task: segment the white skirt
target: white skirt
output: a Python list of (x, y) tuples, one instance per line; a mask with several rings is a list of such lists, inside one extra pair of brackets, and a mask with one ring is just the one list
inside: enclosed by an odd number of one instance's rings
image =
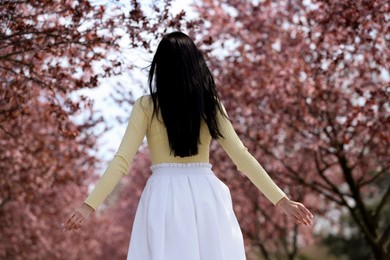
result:
[(151, 166), (153, 173), (148, 179), (141, 196), (134, 219), (128, 252), (127, 260), (246, 260), (245, 254), (243, 236), (235, 214), (233, 210), (230, 190), (213, 172), (209, 163), (164, 163)]

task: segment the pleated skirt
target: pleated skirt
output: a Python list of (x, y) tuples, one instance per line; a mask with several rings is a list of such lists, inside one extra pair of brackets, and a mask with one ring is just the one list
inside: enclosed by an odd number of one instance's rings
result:
[(214, 174), (210, 163), (164, 163), (152, 165), (152, 174), (148, 179), (141, 196), (134, 219), (128, 251), (127, 260), (246, 260), (242, 233), (233, 209), (231, 196), (229, 188)]

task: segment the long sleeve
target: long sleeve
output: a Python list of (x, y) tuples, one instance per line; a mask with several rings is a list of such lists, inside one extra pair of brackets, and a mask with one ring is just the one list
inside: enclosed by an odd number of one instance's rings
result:
[[(218, 119), (220, 130), (224, 138), (221, 137), (217, 139), (220, 144), (224, 150), (232, 160), (237, 167), (238, 170), (245, 174), (256, 187), (275, 205), (281, 199), (286, 195), (274, 182), (256, 159), (249, 153), (247, 148), (245, 147), (235, 131), (230, 121), (226, 118), (220, 113), (218, 113)], [(226, 111), (222, 104), (221, 105), (227, 115)]]
[(141, 98), (136, 100), (136, 101), (132, 109), (126, 130), (119, 147), (116, 153), (103, 174), (90, 194), (84, 202), (96, 210), (99, 206), (113, 190), (121, 178), (123, 176), (128, 174), (133, 159), (143, 140), (146, 133), (148, 119), (141, 102)]

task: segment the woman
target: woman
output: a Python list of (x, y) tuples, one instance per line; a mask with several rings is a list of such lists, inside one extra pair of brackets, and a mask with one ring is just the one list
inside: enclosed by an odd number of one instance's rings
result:
[(150, 94), (137, 99), (133, 107), (126, 131), (116, 154), (92, 192), (80, 207), (76, 209), (63, 225), (65, 230), (79, 229), (110, 193), (123, 175), (127, 175), (134, 156), (146, 135), (152, 162), (152, 174), (148, 179), (139, 202), (134, 221), (127, 258), (133, 260), (209, 260), (238, 260), (245, 259), (243, 236), (233, 209), (231, 195), (228, 188), (213, 172), (209, 163), (209, 147), (211, 138), (216, 139), (236, 165), (276, 207), (300, 224), (311, 225), (312, 214), (301, 203), (290, 200), (286, 195), (272, 180), (257, 161), (248, 151), (235, 132), (218, 95), (216, 85), (201, 53), (190, 37), (180, 32), (174, 32), (164, 36), (159, 45), (152, 62), (149, 77)]

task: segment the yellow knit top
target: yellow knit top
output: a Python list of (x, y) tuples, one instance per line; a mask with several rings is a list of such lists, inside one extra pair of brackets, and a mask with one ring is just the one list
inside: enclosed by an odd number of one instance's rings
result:
[[(209, 149), (211, 138), (207, 125), (203, 120), (200, 131), (200, 144), (198, 144), (198, 154), (190, 157), (176, 157), (170, 153), (170, 149), (166, 130), (160, 113), (158, 119), (156, 116), (152, 117), (153, 107), (153, 103), (150, 95), (146, 95), (137, 99), (133, 107), (124, 136), (116, 153), (103, 174), (92, 191), (84, 202), (96, 210), (99, 206), (112, 191), (119, 181), (121, 177), (128, 174), (133, 159), (143, 140), (146, 134), (148, 146), (150, 151), (152, 164), (167, 163), (178, 163), (209, 162)], [(236, 165), (238, 170), (245, 174), (250, 180), (274, 205), (286, 195), (273, 181), (259, 163), (248, 151), (236, 133), (230, 121), (218, 111), (217, 119), (220, 131), (224, 138), (221, 137), (217, 140), (224, 150)], [(225, 114), (226, 111), (222, 104)]]

